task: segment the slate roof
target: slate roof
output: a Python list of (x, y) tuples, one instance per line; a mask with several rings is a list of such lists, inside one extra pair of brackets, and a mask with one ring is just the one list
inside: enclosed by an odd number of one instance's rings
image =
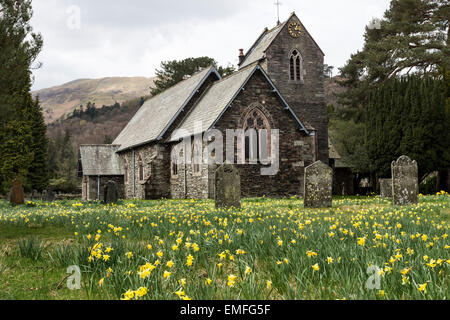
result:
[(197, 91), (210, 75), (214, 73), (219, 80), (221, 78), (214, 67), (211, 66), (195, 74), (188, 79), (184, 80), (172, 87), (157, 95), (152, 97), (146, 101), (115, 140), (113, 145), (120, 145), (119, 151), (121, 151), (160, 139), (183, 109), (189, 102)]
[(264, 58), (265, 52), (288, 21), (287, 19), (285, 22), (270, 30), (266, 28), (264, 31), (254, 44), (249, 50), (246, 54), (243, 61), (240, 65), (241, 68), (251, 64)]
[(121, 157), (117, 153), (120, 146), (116, 145), (81, 145), (79, 149), (80, 155), (80, 160), (81, 168), (79, 168), (83, 175), (90, 176), (105, 176), (124, 175)]
[(202, 133), (212, 128), (231, 104), (254, 73), (259, 70), (264, 76), (282, 101), (286, 108), (290, 111), (292, 115), (297, 121), (300, 127), (305, 133), (309, 134), (307, 127), (314, 129), (309, 125), (304, 125), (295, 114), (281, 95), (260, 65), (256, 63), (244, 68), (221, 80), (214, 83), (202, 96), (176, 130), (172, 134), (169, 139), (169, 142), (175, 142), (187, 136)]

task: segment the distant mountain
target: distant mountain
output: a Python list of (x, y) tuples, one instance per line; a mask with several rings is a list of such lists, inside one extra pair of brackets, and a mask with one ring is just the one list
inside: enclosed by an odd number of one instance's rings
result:
[(112, 105), (116, 102), (120, 103), (140, 97), (149, 95), (151, 86), (153, 85), (155, 78), (135, 77), (109, 77), (100, 79), (79, 79), (62, 85), (36, 91), (32, 91), (33, 96), (39, 96), (41, 104), (43, 108), (46, 122), (50, 123), (60, 118), (62, 115), (70, 113), (81, 105), (86, 106), (87, 102), (95, 103), (98, 108), (104, 105)]

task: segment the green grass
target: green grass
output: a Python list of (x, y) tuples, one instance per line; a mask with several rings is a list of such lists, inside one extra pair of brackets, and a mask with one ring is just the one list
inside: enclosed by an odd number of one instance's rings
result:
[[(213, 200), (194, 200), (123, 201), (114, 206), (105, 206), (96, 202), (61, 201), (50, 204), (39, 202), (13, 208), (5, 201), (0, 201), (0, 299), (110, 299), (131, 298), (154, 299), (176, 299), (188, 297), (194, 299), (449, 299), (449, 245), (448, 234), (450, 211), (450, 197), (446, 195), (421, 197), (418, 205), (403, 207), (392, 206), (392, 201), (375, 197), (335, 197), (332, 209), (304, 209), (302, 198), (280, 199), (257, 198), (244, 200), (241, 210), (215, 210)], [(69, 290), (66, 285), (67, 268), (72, 265), (79, 266), (82, 272), (81, 290)], [(367, 290), (366, 285), (369, 276), (366, 269), (371, 265), (376, 265), (382, 270), (380, 290)], [(427, 290), (419, 290), (425, 283)], [(190, 256), (193, 265), (187, 265)]]

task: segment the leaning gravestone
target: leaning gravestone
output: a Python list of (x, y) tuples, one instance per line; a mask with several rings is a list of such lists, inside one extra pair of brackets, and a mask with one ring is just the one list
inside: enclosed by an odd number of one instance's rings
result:
[(118, 199), (118, 192), (116, 183), (113, 181), (108, 181), (108, 182), (104, 188), (104, 203), (107, 204), (117, 203)]
[(391, 165), (392, 171), (392, 187), (393, 199), (394, 205), (405, 205), (414, 204), (418, 203), (419, 184), (418, 183), (418, 166), (416, 161), (412, 160), (406, 156), (401, 156), (397, 161), (393, 161)]
[(17, 205), (24, 204), (24, 192), (22, 184), (19, 180), (14, 180), (12, 184), (12, 187), (10, 193), (10, 203), (14, 205)]
[(224, 207), (226, 208), (230, 207), (241, 208), (241, 194), (240, 177), (238, 169), (231, 164), (226, 163), (222, 165), (216, 170), (215, 175), (215, 204), (216, 208), (220, 208)]
[(392, 179), (380, 179), (380, 196), (383, 198), (391, 198), (392, 196)]
[(311, 208), (332, 207), (332, 181), (333, 171), (331, 167), (320, 161), (318, 161), (305, 168), (304, 189), (304, 208)]

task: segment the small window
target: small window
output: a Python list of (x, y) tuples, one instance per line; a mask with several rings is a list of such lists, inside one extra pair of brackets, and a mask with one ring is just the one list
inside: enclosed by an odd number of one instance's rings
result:
[(303, 70), (303, 60), (300, 54), (297, 50), (294, 50), (291, 55), (290, 58), (290, 80), (292, 81), (296, 81), (300, 82), (303, 81), (303, 74), (302, 76)]
[(179, 172), (179, 166), (180, 152), (176, 146), (172, 152), (171, 161), (171, 174), (173, 177), (177, 177)]
[(141, 159), (139, 159), (138, 169), (139, 179), (141, 182), (144, 178), (144, 169), (143, 164)]
[(172, 161), (172, 174), (173, 176), (177, 176), (178, 174), (178, 166), (176, 162)]
[(128, 168), (126, 164), (124, 167), (124, 183), (127, 183), (128, 181)]
[(193, 141), (192, 146), (192, 169), (194, 174), (199, 174), (201, 171), (201, 158), (202, 160), (201, 153), (201, 147), (198, 142)]

